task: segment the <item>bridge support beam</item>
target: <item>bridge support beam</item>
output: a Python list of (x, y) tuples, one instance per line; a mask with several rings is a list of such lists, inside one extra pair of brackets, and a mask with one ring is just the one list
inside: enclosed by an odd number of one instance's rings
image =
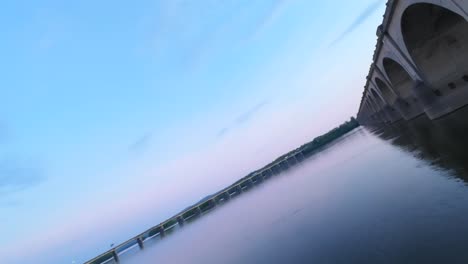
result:
[(272, 177), (274, 174), (272, 167), (271, 166), (268, 170), (268, 174), (269, 172)]
[(114, 250), (113, 249), (112, 254), (113, 258), (116, 263), (119, 263), (120, 259), (119, 261), (119, 257), (116, 251)]
[(137, 240), (138, 245), (140, 249), (144, 249), (144, 246), (143, 241), (141, 237), (138, 237)]
[(183, 217), (182, 216), (178, 216), (177, 219), (178, 225), (181, 227), (183, 227), (185, 223), (185, 221)]
[(278, 164), (276, 164), (275, 167), (277, 171), (278, 175), (281, 171), (281, 166)]
[(166, 233), (165, 235), (165, 230), (163, 226), (160, 226), (159, 229), (159, 234), (161, 238), (165, 237)]

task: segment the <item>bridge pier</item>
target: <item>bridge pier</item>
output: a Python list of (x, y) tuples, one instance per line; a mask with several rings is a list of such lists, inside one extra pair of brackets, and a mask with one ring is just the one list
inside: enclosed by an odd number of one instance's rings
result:
[(262, 180), (262, 178), (261, 177), (257, 177), (253, 176), (256, 178), (251, 178), (252, 183), (255, 184), (259, 184)]
[(144, 246), (143, 241), (141, 237), (138, 237), (137, 240), (138, 245), (140, 249), (144, 249)]
[(113, 258), (116, 263), (119, 263), (120, 260), (119, 259), (117, 252), (114, 250), (112, 250), (112, 254)]
[(227, 190), (224, 194), (225, 198), (226, 201), (230, 200), (231, 197), (228, 191)]
[(281, 173), (281, 167), (278, 162), (274, 167), (276, 171), (277, 174)]
[(267, 171), (272, 177), (274, 174), (273, 169), (272, 171), (272, 167), (270, 167)]
[(183, 227), (185, 223), (185, 221), (183, 217), (182, 216), (178, 216), (177, 219), (178, 225), (181, 227)]
[[(464, 0), (433, 0), (429, 1), (419, 0), (388, 1), (382, 24), (377, 28), (377, 43), (358, 114), (360, 120), (365, 124), (373, 124), (386, 123), (385, 116), (373, 115), (377, 109), (369, 109), (369, 95), (372, 90), (371, 83), (387, 102), (390, 106), (395, 108), (406, 121), (411, 120), (426, 113), (430, 120), (434, 120), (459, 109), (468, 104), (468, 59), (468, 2)], [(396, 100), (393, 95), (397, 96)]]
[(305, 160), (305, 156), (302, 151), (300, 153), (302, 160)]
[(159, 233), (161, 238), (165, 237), (166, 233), (165, 235), (165, 230), (163, 226), (160, 226), (159, 229)]

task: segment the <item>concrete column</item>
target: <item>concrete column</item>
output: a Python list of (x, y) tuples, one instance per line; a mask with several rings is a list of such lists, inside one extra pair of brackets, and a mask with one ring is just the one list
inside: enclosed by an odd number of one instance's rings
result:
[(424, 110), (425, 109), (430, 107), (437, 101), (437, 97), (433, 91), (422, 82), (420, 81), (414, 84), (411, 90), (411, 91), (414, 97), (416, 97), (420, 102)]
[(398, 110), (400, 110), (400, 112), (404, 112), (406, 108), (410, 107), (409, 106), (409, 103), (404, 100), (400, 97), (397, 97), (396, 102), (395, 100), (395, 105)]
[(227, 190), (224, 194), (225, 200), (227, 201), (231, 199), (229, 198), (231, 198), (229, 193)]
[(202, 211), (200, 207), (197, 207), (196, 210), (197, 214), (200, 215), (202, 214)]
[(271, 169), (273, 168), (269, 168), (268, 170), (271, 176), (275, 175), (274, 174), (273, 170)]
[(185, 222), (184, 218), (182, 216), (178, 216), (177, 219), (178, 224), (180, 227), (184, 226)]
[(242, 193), (242, 189), (240, 185), (237, 185), (236, 187), (236, 191), (239, 195), (240, 194)]
[(140, 249), (144, 249), (144, 246), (143, 241), (141, 237), (138, 237), (137, 240), (138, 245)]
[(388, 108), (385, 106), (384, 105), (381, 109), (376, 112), (378, 118), (381, 123), (391, 123), (392, 121), (392, 119), (389, 112)]
[(165, 237), (166, 234), (165, 233), (164, 227), (162, 226), (160, 226), (159, 229), (159, 233), (161, 238)]
[(257, 184), (262, 182), (263, 181), (265, 177), (264, 178), (263, 173), (260, 173), (256, 175), (256, 181), (255, 183)]
[(119, 258), (117, 252), (114, 250), (112, 250), (112, 255), (114, 259), (115, 262), (119, 263)]
[(391, 124), (392, 123), (402, 118), (401, 113), (394, 108), (387, 104), (383, 109), (383, 110), (387, 116), (387, 117)]

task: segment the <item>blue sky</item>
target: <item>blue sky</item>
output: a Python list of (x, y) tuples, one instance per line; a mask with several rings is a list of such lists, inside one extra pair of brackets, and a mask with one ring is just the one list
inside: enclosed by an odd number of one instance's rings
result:
[[(356, 114), (375, 43), (375, 30), (384, 11), (384, 1), (368, 0), (346, 1), (273, 0), (257, 1), (238, 0), (214, 1), (164, 0), (156, 1), (5, 1), (0, 12), (0, 25), (2, 36), (0, 43), (0, 171), (0, 256), (14, 264), (34, 259), (39, 263), (83, 261), (108, 248), (110, 243), (121, 241), (239, 178), (286, 151), (299, 145)], [(33, 249), (24, 255), (25, 245)]]

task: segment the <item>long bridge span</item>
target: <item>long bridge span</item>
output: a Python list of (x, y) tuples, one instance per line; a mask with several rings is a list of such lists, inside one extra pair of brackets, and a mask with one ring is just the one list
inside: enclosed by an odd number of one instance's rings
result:
[(166, 236), (166, 231), (170, 230), (178, 225), (182, 227), (186, 222), (214, 209), (219, 205), (228, 201), (232, 197), (237, 196), (254, 186), (287, 169), (305, 160), (305, 156), (302, 150), (298, 150), (255, 172), (248, 175), (240, 180), (203, 200), (193, 205), (164, 221), (133, 237), (126, 241), (114, 247), (100, 255), (84, 263), (87, 264), (97, 264), (106, 263), (113, 261), (118, 263), (120, 259), (119, 256), (123, 254), (132, 248), (137, 247), (143, 250), (145, 246), (145, 242), (156, 237), (162, 238)]
[(436, 119), (452, 112), (468, 104), (468, 0), (389, 0), (387, 6), (382, 23), (377, 29), (378, 40), (357, 116), (358, 121), (365, 125), (381, 125), (390, 124), (401, 120), (407, 121), (421, 115), (426, 115), (432, 120)]

